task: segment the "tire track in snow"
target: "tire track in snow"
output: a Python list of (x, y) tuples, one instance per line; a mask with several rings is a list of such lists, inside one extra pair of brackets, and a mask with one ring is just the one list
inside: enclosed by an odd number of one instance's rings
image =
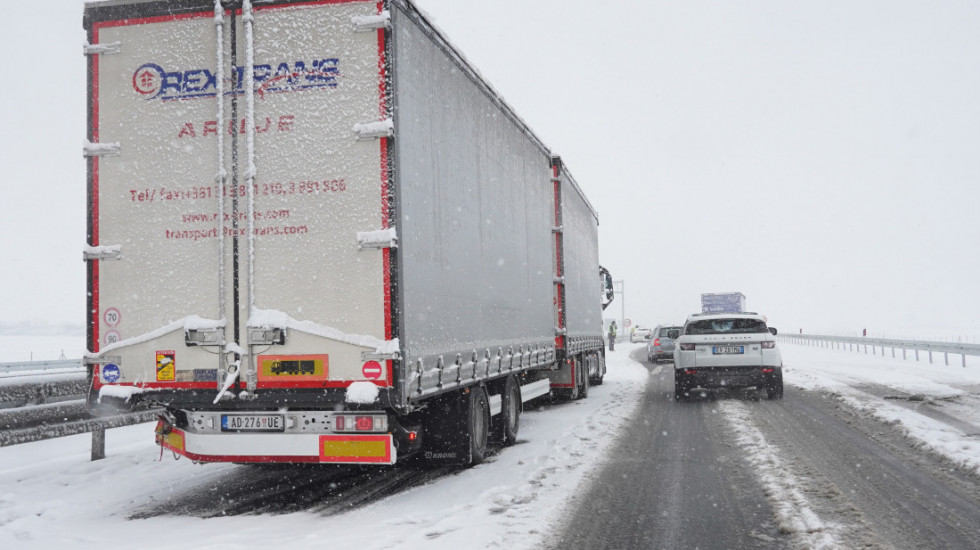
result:
[(840, 528), (837, 524), (825, 521), (818, 515), (805, 495), (800, 480), (781, 457), (778, 449), (768, 443), (763, 433), (755, 426), (748, 408), (743, 403), (733, 400), (725, 400), (718, 403), (719, 408), (724, 414), (720, 415), (728, 421), (735, 435), (736, 442), (745, 452), (746, 459), (754, 468), (776, 513), (778, 526), (782, 532), (792, 535), (801, 547), (817, 550), (842, 548)]

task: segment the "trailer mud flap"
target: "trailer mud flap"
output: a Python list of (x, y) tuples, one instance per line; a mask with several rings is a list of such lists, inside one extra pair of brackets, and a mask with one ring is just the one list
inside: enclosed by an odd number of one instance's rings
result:
[(423, 457), (427, 463), (436, 466), (441, 465), (456, 466), (470, 464), (471, 436), (468, 429), (469, 421), (469, 408), (466, 400), (460, 398), (460, 394), (453, 393), (434, 400), (429, 403), (423, 426)]

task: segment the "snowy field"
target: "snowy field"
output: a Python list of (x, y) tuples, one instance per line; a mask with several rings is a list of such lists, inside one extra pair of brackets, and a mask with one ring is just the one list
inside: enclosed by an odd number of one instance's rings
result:
[(86, 341), (84, 332), (77, 335), (60, 335), (56, 336), (44, 335), (16, 335), (0, 334), (0, 363), (11, 362), (48, 361), (62, 359), (81, 359), (85, 352)]
[[(489, 461), (350, 512), (326, 517), (308, 513), (232, 517), (208, 519), (176, 516), (129, 520), (130, 514), (175, 492), (185, 492), (236, 469), (247, 473), (247, 467), (231, 465), (200, 466), (161, 454), (152, 441), (151, 424), (110, 430), (107, 435), (107, 460), (89, 462), (90, 436), (76, 436), (0, 449), (0, 548), (47, 549), (52, 547), (113, 549), (144, 548), (202, 548), (226, 550), (261, 548), (412, 549), (505, 548), (509, 550), (532, 549), (543, 546), (575, 491), (601, 461), (616, 436), (624, 432), (649, 376), (647, 369), (627, 357), (641, 345), (624, 344), (610, 356), (605, 385), (593, 387), (589, 399), (524, 413), (519, 444), (501, 451)], [(926, 447), (974, 469), (980, 468), (980, 442), (968, 430), (980, 424), (980, 367), (949, 366), (793, 345), (783, 345), (787, 384), (831, 393), (887, 423), (898, 423)], [(962, 431), (934, 418), (936, 410), (961, 423)]]

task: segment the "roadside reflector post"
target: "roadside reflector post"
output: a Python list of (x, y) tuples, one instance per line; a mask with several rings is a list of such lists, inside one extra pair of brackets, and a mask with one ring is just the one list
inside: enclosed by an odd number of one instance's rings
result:
[(933, 355), (932, 350), (929, 350), (929, 363), (932, 364), (933, 362)]
[(105, 429), (100, 427), (99, 427), (92, 430), (92, 441), (91, 460), (94, 461), (106, 458), (105, 457)]
[(944, 352), (944, 357), (945, 365), (947, 366), (949, 365), (948, 352)]

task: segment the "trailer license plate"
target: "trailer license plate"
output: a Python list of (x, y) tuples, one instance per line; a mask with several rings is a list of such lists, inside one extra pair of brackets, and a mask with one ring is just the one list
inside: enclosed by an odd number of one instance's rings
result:
[(744, 354), (744, 346), (717, 346), (713, 348), (713, 354), (717, 355), (722, 354)]
[(284, 431), (284, 419), (283, 415), (222, 415), (221, 420), (221, 427), (222, 431), (226, 431), (247, 432), (251, 431), (260, 432), (279, 432)]

